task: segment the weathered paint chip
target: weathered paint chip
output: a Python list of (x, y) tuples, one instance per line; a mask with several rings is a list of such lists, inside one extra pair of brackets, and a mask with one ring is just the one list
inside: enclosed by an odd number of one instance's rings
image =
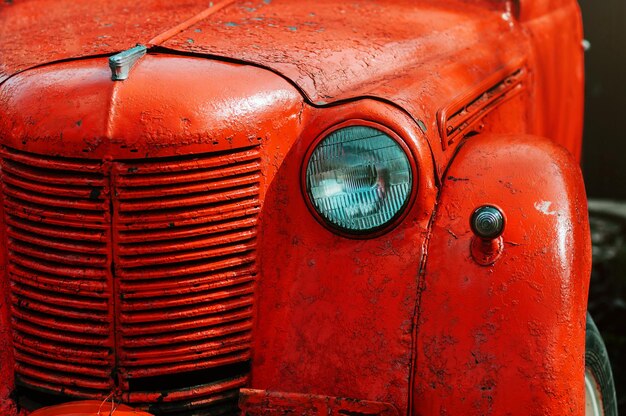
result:
[(534, 207), (540, 212), (546, 215), (554, 215), (558, 212), (554, 210), (550, 210), (551, 205), (552, 207), (552, 202), (548, 201), (537, 201), (539, 202), (535, 202)]

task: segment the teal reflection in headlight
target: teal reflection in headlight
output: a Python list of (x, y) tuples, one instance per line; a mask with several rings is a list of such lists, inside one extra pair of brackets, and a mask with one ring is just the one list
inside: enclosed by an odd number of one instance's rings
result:
[(350, 126), (335, 131), (322, 140), (314, 150), (308, 162), (306, 173), (306, 181), (307, 191), (312, 204), (320, 215), (334, 226), (350, 232), (364, 232), (381, 228), (391, 221), (403, 209), (410, 195), (412, 186), (412, 172), (408, 157), (401, 146), (387, 134), (375, 128), (364, 126)]

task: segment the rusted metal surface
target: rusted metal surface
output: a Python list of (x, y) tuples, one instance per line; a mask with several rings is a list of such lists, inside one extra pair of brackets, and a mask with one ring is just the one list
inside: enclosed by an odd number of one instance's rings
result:
[(391, 404), (385, 403), (324, 396), (274, 392), (249, 389), (242, 389), (239, 403), (242, 410), (242, 415), (253, 416), (259, 416), (271, 414), (326, 415), (332, 416), (347, 415), (365, 415), (398, 416), (398, 411)]
[[(579, 171), (564, 150), (549, 141), (520, 134), (541, 132), (579, 157), (581, 89), (578, 11), (574, 1), (521, 3), (519, 11), (508, 1), (291, 1), (283, 0), (167, 3), (142, 1), (129, 6), (121, 2), (81, 4), (36, 0), (5, 5), (0, 10), (0, 99), (4, 256), (6, 301), (0, 310), (0, 372), (0, 398), (9, 406), (15, 372), (20, 386), (86, 398), (113, 397), (159, 414), (232, 413), (240, 386), (267, 391), (274, 407), (311, 408), (322, 402), (330, 412), (372, 410), (405, 414), (496, 414), (570, 411), (580, 415), (582, 395), (582, 335), (589, 264), (588, 233)], [(308, 208), (301, 174), (312, 145), (335, 126), (376, 125), (404, 143), (414, 175), (414, 196), (394, 226), (370, 238), (350, 239), (321, 224)], [(471, 247), (470, 215), (477, 206), (490, 203), (502, 208), (508, 218), (502, 246), (480, 266), (474, 260), (485, 247)], [(152, 46), (123, 82), (112, 82), (106, 56), (140, 43)], [(264, 405), (260, 394), (247, 392), (242, 405)], [(442, 137), (439, 126), (452, 126), (452, 137)], [(558, 46), (558, 61), (547, 53)], [(27, 34), (34, 23), (42, 30)]]
[[(138, 62), (132, 73), (132, 80), (158, 83), (150, 90), (129, 83), (113, 84), (104, 59), (60, 64), (54, 72), (39, 68), (5, 82), (2, 99), (7, 108), (22, 108), (1, 122), (8, 122), (4, 153), (3, 172), (12, 267), (22, 269), (11, 274), (16, 362), (20, 384), (76, 397), (95, 398), (115, 392), (115, 398), (168, 415), (206, 408), (232, 412), (239, 388), (248, 382), (253, 284), (258, 272), (256, 262), (257, 218), (267, 184), (276, 168), (278, 151), (296, 139), (302, 115), (302, 98), (285, 81), (263, 70), (198, 59), (150, 55)], [(32, 87), (50, 95), (73, 97), (62, 110), (53, 98), (45, 104), (32, 95)], [(215, 83), (205, 83), (205, 73), (211, 73)], [(74, 79), (75, 70), (83, 73), (86, 78)], [(69, 118), (52, 117), (60, 110)], [(37, 81), (45, 73), (48, 85)], [(250, 82), (237, 84), (248, 76)], [(188, 82), (198, 76), (198, 83)]]
[[(294, 146), (286, 156), (268, 189), (260, 219), (259, 255), (261, 266), (256, 296), (257, 318), (253, 335), (253, 361), (251, 387), (267, 390), (290, 392), (309, 392), (336, 397), (349, 397), (391, 403), (402, 413), (407, 411), (410, 394), (409, 387), (413, 342), (413, 318), (417, 301), (417, 277), (424, 252), (424, 243), (436, 194), (432, 173), (434, 169), (426, 140), (408, 116), (394, 108), (371, 100), (364, 101), (318, 111), (302, 133), (300, 145)], [(310, 143), (340, 120), (352, 120), (355, 124), (364, 119), (379, 123), (396, 132), (406, 143), (415, 159), (420, 180), (416, 184), (418, 197), (409, 209), (404, 221), (388, 233), (378, 238), (355, 240), (338, 235), (322, 225), (311, 215), (302, 195), (300, 181), (301, 164)]]
[(303, 91), (311, 103), (322, 105), (362, 96), (370, 96), (394, 103), (409, 113), (422, 127), (431, 144), (439, 169), (443, 169), (454, 149), (444, 153), (441, 148), (436, 115), (424, 108), (442, 108), (469, 86), (477, 84), (511, 62), (520, 62), (530, 45), (512, 16), (504, 15), (506, 3), (422, 1), (418, 3), (408, 0), (346, 3), (329, 0), (296, 3), (286, 0), (238, 2), (209, 19), (202, 21), (163, 44), (165, 48), (232, 58), (263, 65), (289, 78)]
[(60, 2), (53, 0), (19, 1), (0, 2), (0, 83), (13, 74), (30, 68), (51, 62), (89, 56), (109, 54), (127, 49), (140, 42), (145, 42), (169, 29), (177, 23), (190, 18), (206, 9), (206, 2), (194, 0), (185, 0), (169, 3), (159, 0), (78, 2), (69, 0)]
[[(579, 167), (568, 153), (547, 140), (529, 136), (476, 136), (462, 147), (452, 163), (442, 188), (429, 246), (425, 272), (421, 285), (413, 414), (481, 414), (485, 415), (518, 414), (584, 414), (583, 376), (586, 303), (591, 262), (590, 241), (585, 194)], [(469, 252), (473, 236), (466, 224), (475, 207), (486, 203), (497, 205), (506, 215), (507, 225), (503, 235), (504, 248), (501, 256), (490, 268), (477, 264)]]
[[(240, 60), (270, 68), (293, 81), (306, 95), (310, 102), (322, 105), (362, 96), (370, 96), (392, 102), (406, 110), (422, 126), (432, 144), (439, 171), (443, 171), (454, 149), (443, 153), (438, 145), (437, 117), (423, 108), (443, 108), (469, 85), (477, 85), (509, 64), (528, 57), (529, 50), (534, 50), (531, 59), (537, 68), (532, 107), (524, 108), (523, 113), (537, 107), (530, 124), (523, 123), (515, 130), (553, 137), (579, 158), (582, 109), (582, 87), (571, 88), (582, 83), (582, 61), (580, 20), (575, 2), (522, 2), (522, 23), (513, 18), (511, 1), (441, 1), (427, 0), (417, 3), (407, 0), (380, 2), (365, 1), (347, 4), (330, 0), (311, 2), (291, 2), (287, 0), (223, 1), (203, 10), (184, 3), (172, 17), (172, 23), (186, 13), (197, 13), (153, 38), (146, 36), (148, 28), (142, 25), (129, 31), (127, 45), (119, 41), (119, 26), (127, 27), (135, 22), (128, 12), (91, 7), (87, 11), (78, 6), (55, 3), (54, 7), (41, 0), (40, 9), (63, 10), (70, 25), (64, 31), (57, 28), (55, 16), (36, 15), (29, 9), (23, 11), (15, 6), (5, 7), (4, 14), (27, 15), (41, 27), (41, 36), (64, 47), (41, 54), (29, 48), (37, 44), (31, 39), (21, 39), (12, 33), (33, 35), (22, 26), (6, 27), (6, 34), (0, 34), (8, 42), (0, 47), (0, 67), (5, 66), (5, 77), (18, 70), (55, 60), (120, 51), (140, 42), (173, 50)], [(114, 15), (116, 20), (107, 33), (99, 33), (106, 28), (87, 28), (83, 19), (73, 18), (74, 13), (88, 15), (96, 22)], [(167, 10), (141, 4), (155, 31)], [(81, 34), (81, 42), (67, 42), (67, 31)], [(575, 114), (576, 123), (561, 118), (560, 113)], [(98, 43), (91, 38), (108, 35), (112, 40)], [(563, 94), (568, 96), (566, 102), (557, 101)], [(22, 50), (13, 49), (21, 42)]]

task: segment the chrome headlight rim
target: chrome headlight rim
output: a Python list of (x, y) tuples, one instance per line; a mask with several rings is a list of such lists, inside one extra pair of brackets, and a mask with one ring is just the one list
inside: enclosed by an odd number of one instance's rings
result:
[[(317, 222), (333, 233), (349, 239), (372, 239), (388, 233), (400, 225), (409, 213), (416, 199), (419, 181), (419, 175), (416, 157), (400, 134), (380, 122), (363, 119), (350, 119), (336, 124), (319, 133), (308, 148), (302, 161), (301, 172), (301, 192), (309, 210)], [(390, 220), (378, 227), (366, 230), (351, 230), (337, 225), (322, 215), (317, 209), (307, 188), (307, 171), (311, 157), (321, 142), (335, 132), (348, 127), (369, 127), (380, 131), (388, 136), (399, 146), (406, 156), (411, 171), (411, 186), (410, 191), (403, 205)]]

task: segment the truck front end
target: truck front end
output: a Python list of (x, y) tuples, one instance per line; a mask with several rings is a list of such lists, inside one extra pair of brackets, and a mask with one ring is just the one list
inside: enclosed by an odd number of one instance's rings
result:
[[(0, 397), (5, 414), (28, 414), (48, 405), (90, 399), (96, 414), (102, 403), (121, 403), (156, 415), (303, 414), (503, 414), (517, 408), (520, 414), (579, 414), (583, 411), (584, 325), (589, 265), (589, 239), (584, 190), (576, 161), (556, 141), (575, 153), (581, 138), (567, 136), (580, 119), (556, 129), (553, 141), (532, 136), (546, 133), (547, 103), (561, 93), (558, 84), (547, 100), (537, 93), (545, 57), (528, 36), (511, 1), (468, 1), (347, 5), (325, 0), (313, 6), (280, 1), (254, 3), (224, 1), (138, 47), (121, 54), (94, 54), (37, 65), (11, 75), (0, 83), (0, 134), (2, 271), (0, 314)], [(501, 216), (497, 235), (481, 234), (473, 217), (484, 206)], [(400, 24), (394, 31), (374, 16), (382, 10), (406, 22), (421, 21), (421, 30)], [(353, 40), (347, 22), (370, 34), (367, 44)], [(577, 10), (569, 5), (564, 22), (577, 21)], [(314, 38), (329, 49), (313, 54)], [(567, 108), (577, 108), (581, 95), (576, 95)], [(285, 21), (300, 15), (295, 27)], [(231, 30), (233, 38), (215, 36)]]

